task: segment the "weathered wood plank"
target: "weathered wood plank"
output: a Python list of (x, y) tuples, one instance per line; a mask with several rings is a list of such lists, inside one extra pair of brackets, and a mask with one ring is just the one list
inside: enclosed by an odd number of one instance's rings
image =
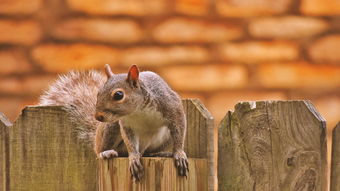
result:
[(189, 173), (187, 178), (178, 176), (176, 169), (174, 166), (174, 162), (172, 158), (155, 158), (143, 157), (142, 162), (145, 168), (145, 172), (144, 177), (140, 183), (133, 183), (129, 169), (129, 165), (128, 158), (117, 158), (110, 160), (99, 160), (99, 180), (101, 181), (99, 184), (99, 191), (123, 191), (127, 190), (132, 191), (164, 191), (189, 191), (207, 190), (208, 186), (207, 177), (207, 159), (195, 159), (189, 158)]
[(321, 191), (326, 190), (327, 186), (326, 175), (326, 140), (325, 133), (326, 129), (324, 120), (316, 111), (311, 103), (307, 101), (260, 101), (258, 102), (243, 102), (236, 105), (234, 112), (229, 112), (222, 121), (219, 127), (219, 143), (218, 168), (219, 190), (243, 190), (241, 191), (256, 190), (296, 191), (303, 190), (316, 190)]
[(330, 181), (331, 179), (330, 191), (339, 191), (340, 189), (340, 121), (333, 130), (332, 141), (332, 159), (331, 172), (331, 176)]
[(68, 114), (59, 107), (30, 107), (23, 110), (22, 114), (9, 130), (9, 140), (10, 144), (9, 161), (9, 175), (10, 181), (9, 186), (9, 190), (22, 191), (33, 190), (31, 191), (44, 190), (67, 190), (92, 191), (96, 189), (96, 183), (97, 179), (96, 175), (97, 163), (96, 158), (92, 149), (78, 141), (72, 129), (73, 125), (69, 120)]
[(209, 154), (208, 155), (208, 151), (213, 152), (213, 146), (207, 141), (213, 141), (212, 137), (210, 137), (210, 134), (213, 133), (213, 118), (210, 113), (198, 99), (184, 99), (183, 102), (184, 107), (187, 118), (187, 131), (185, 145), (185, 151), (189, 157), (198, 158), (207, 158)]
[(9, 159), (8, 155), (9, 151), (9, 142), (8, 127), (9, 129), (12, 125), (8, 119), (0, 112), (0, 191), (4, 191), (8, 190), (10, 181), (9, 180), (9, 169), (8, 167)]
[(183, 99), (183, 105), (186, 113), (187, 121), (187, 131), (185, 145), (185, 150), (188, 157), (195, 158), (206, 158), (208, 162), (208, 191), (214, 191), (215, 180), (214, 159), (214, 120), (211, 114), (205, 107), (198, 99)]

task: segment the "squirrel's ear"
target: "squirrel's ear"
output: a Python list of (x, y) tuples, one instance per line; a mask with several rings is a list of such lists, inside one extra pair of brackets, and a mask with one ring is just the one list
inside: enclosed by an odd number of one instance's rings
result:
[(129, 70), (127, 77), (127, 81), (133, 86), (136, 87), (138, 87), (139, 71), (138, 67), (136, 65), (132, 65)]
[(109, 65), (107, 63), (105, 66), (105, 71), (107, 78), (109, 78), (113, 76), (115, 74), (113, 74), (111, 69)]

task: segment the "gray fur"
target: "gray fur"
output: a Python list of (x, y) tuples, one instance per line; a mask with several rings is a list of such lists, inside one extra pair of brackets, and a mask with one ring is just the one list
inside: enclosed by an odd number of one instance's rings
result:
[[(139, 88), (131, 87), (126, 80), (127, 76), (126, 74), (116, 74), (110, 77), (101, 90), (99, 91), (97, 103), (97, 111), (103, 112), (107, 123), (114, 122), (121, 119), (121, 124), (126, 121), (134, 121), (139, 120), (140, 115), (145, 124), (146, 120), (153, 120), (158, 127), (159, 131), (164, 126), (168, 128), (177, 123), (181, 122), (180, 126), (181, 134), (185, 135), (186, 125), (183, 108), (182, 105), (181, 100), (177, 93), (172, 90), (160, 76), (153, 72), (147, 71), (145, 72), (141, 72), (139, 76)], [(157, 152), (166, 145), (168, 145), (170, 140), (170, 135), (166, 134), (158, 134), (163, 137), (153, 137), (162, 140), (155, 145), (151, 145), (146, 148), (140, 148), (139, 151), (142, 155), (145, 152)], [(116, 89), (125, 89), (126, 99), (121, 103), (115, 103), (109, 93)], [(144, 131), (148, 132), (153, 124), (148, 127), (145, 127)], [(136, 131), (143, 133), (137, 126)], [(142, 139), (148, 139), (151, 138), (147, 136)], [(182, 140), (182, 137), (177, 138)], [(182, 144), (177, 146), (182, 147)], [(160, 115), (158, 117), (153, 115)], [(162, 122), (159, 124), (156, 122)], [(158, 133), (156, 130), (154, 133)], [(138, 123), (143, 124), (143, 122)], [(177, 126), (173, 128), (178, 128)]]
[(95, 130), (99, 123), (94, 117), (95, 111), (95, 105), (97, 101), (97, 94), (100, 88), (103, 86), (107, 79), (106, 76), (96, 71), (79, 72), (73, 71), (65, 75), (60, 75), (59, 77), (40, 98), (39, 106), (43, 106), (60, 105), (65, 107), (68, 112), (71, 116), (71, 119), (75, 122), (76, 126), (75, 128), (77, 132), (76, 133), (78, 137), (89, 144), (93, 145), (94, 141), (95, 134)]
[[(172, 141), (173, 143), (173, 156), (180, 175), (186, 176), (187, 168), (187, 157), (183, 150), (186, 131), (186, 120), (181, 100), (177, 93), (173, 91), (161, 77), (154, 73), (149, 71), (136, 74), (130, 74), (131, 71), (139, 71), (133, 66), (129, 69), (129, 74), (116, 74), (110, 75), (108, 80), (98, 94), (97, 105), (97, 111), (101, 116), (104, 122), (112, 123), (119, 121), (121, 134), (128, 151), (130, 162), (130, 169), (133, 176), (136, 180), (140, 180), (143, 175), (143, 168), (139, 161), (140, 157), (144, 154), (159, 152)], [(114, 100), (112, 94), (119, 90), (123, 91), (125, 96), (123, 100)], [(130, 76), (134, 76), (131, 80)], [(136, 76), (139, 76), (137, 80)]]
[[(130, 161), (130, 169), (133, 176), (136, 180), (142, 179), (143, 168), (140, 162), (140, 157), (145, 153), (159, 152), (173, 141), (173, 156), (180, 175), (186, 176), (188, 164), (186, 155), (183, 150), (186, 131), (186, 120), (181, 100), (177, 93), (173, 91), (161, 77), (154, 73), (149, 71), (139, 73), (137, 66), (132, 66), (127, 74), (113, 74), (108, 66), (106, 66), (106, 73), (107, 77), (96, 71), (83, 72), (72, 72), (66, 75), (60, 76), (58, 80), (41, 96), (39, 105), (61, 105), (65, 107), (70, 114), (75, 123), (78, 137), (94, 146), (98, 156), (107, 159), (119, 155), (128, 153)], [(118, 100), (114, 100), (113, 94), (119, 90), (124, 92), (124, 99)], [(122, 138), (127, 147), (122, 147)], [(100, 122), (95, 119), (95, 114), (97, 118)], [(117, 135), (119, 130), (121, 135)]]

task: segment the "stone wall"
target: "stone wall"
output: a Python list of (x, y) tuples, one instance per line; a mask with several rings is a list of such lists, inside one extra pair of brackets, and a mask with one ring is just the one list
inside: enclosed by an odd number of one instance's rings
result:
[(219, 121), (228, 109), (232, 109), (235, 103), (242, 100), (295, 99), (310, 99), (328, 121), (329, 127), (333, 127), (340, 118), (340, 1), (334, 0), (173, 0), (1, 0), (0, 5), (0, 110), (14, 120), (23, 106), (36, 103), (39, 95), (55, 78), (57, 74), (66, 72), (72, 69), (102, 69), (104, 64), (110, 64), (115, 72), (125, 71), (132, 64), (137, 64), (144, 70), (152, 70), (158, 72), (184, 97), (198, 97), (203, 101)]

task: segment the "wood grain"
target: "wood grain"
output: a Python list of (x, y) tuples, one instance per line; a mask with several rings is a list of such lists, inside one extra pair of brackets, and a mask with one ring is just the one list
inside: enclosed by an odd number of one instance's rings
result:
[(215, 179), (214, 156), (214, 120), (211, 114), (201, 102), (197, 99), (184, 99), (183, 102), (184, 109), (187, 117), (187, 131), (185, 145), (185, 150), (188, 157), (195, 158), (203, 158), (207, 159), (208, 163), (207, 173), (208, 177), (208, 190), (213, 191), (216, 183)]
[(327, 189), (326, 174), (326, 152), (325, 121), (318, 113), (309, 101), (261, 101), (257, 102), (243, 102), (236, 104), (234, 113), (229, 111), (219, 126), (219, 141), (218, 146), (219, 150), (218, 163), (219, 190), (266, 191), (298, 191), (303, 190), (310, 191), (314, 190), (323, 191)]
[(10, 148), (6, 155), (8, 158), (6, 165), (9, 175), (5, 182), (8, 186), (7, 190), (23, 191), (54, 190), (67, 190), (92, 191), (96, 189), (96, 176), (97, 162), (93, 151), (77, 140), (73, 132), (72, 125), (66, 112), (59, 107), (30, 107), (23, 110), (22, 114), (11, 127), (8, 128), (8, 141), (10, 144)]
[(332, 141), (332, 159), (331, 172), (331, 176), (330, 181), (331, 179), (330, 191), (339, 191), (340, 189), (340, 121), (333, 130)]
[[(53, 106), (51, 107), (28, 107), (23, 110), (22, 114), (13, 125), (2, 115), (0, 115), (0, 134), (1, 138), (0, 143), (0, 190), (14, 190), (18, 191), (25, 190), (68, 190), (77, 191), (96, 190), (97, 186), (97, 162), (96, 157), (92, 149), (77, 139), (73, 128), (74, 124), (70, 121), (67, 112), (61, 107)], [(151, 170), (166, 167), (163, 173), (170, 173), (169, 179), (163, 178), (162, 171), (154, 171), (158, 174), (150, 174), (151, 178), (153, 175), (156, 183), (159, 178), (160, 186), (168, 186), (169, 181), (174, 181), (177, 188), (182, 189), (191, 190), (195, 188), (207, 190), (208, 186), (213, 188), (214, 180), (213, 157), (213, 118), (206, 108), (196, 99), (182, 100), (187, 114), (188, 127), (187, 138), (190, 142), (186, 142), (185, 149), (189, 157), (201, 158), (199, 159), (190, 159), (190, 181), (183, 181), (180, 176), (176, 178), (174, 173), (177, 172), (172, 159), (161, 159), (157, 162), (158, 158), (142, 160), (156, 161), (155, 166), (151, 166)], [(124, 170), (119, 176), (119, 182), (125, 178), (131, 179)], [(102, 181), (107, 180), (106, 176)], [(116, 174), (116, 171), (111, 172)]]
[(172, 158), (155, 158), (143, 157), (142, 161), (145, 171), (144, 177), (141, 182), (135, 183), (131, 180), (131, 175), (129, 171), (129, 162), (127, 158), (117, 158), (110, 160), (99, 160), (99, 191), (165, 191), (201, 191), (207, 190), (208, 184), (206, 177), (207, 177), (207, 159), (195, 159), (189, 158), (189, 173), (187, 178), (178, 176), (176, 169), (174, 166), (174, 162)]
[(9, 188), (9, 182), (10, 184), (9, 177), (9, 167), (8, 169), (9, 161), (9, 139), (8, 130), (12, 125), (3, 113), (0, 113), (0, 191), (7, 191)]

